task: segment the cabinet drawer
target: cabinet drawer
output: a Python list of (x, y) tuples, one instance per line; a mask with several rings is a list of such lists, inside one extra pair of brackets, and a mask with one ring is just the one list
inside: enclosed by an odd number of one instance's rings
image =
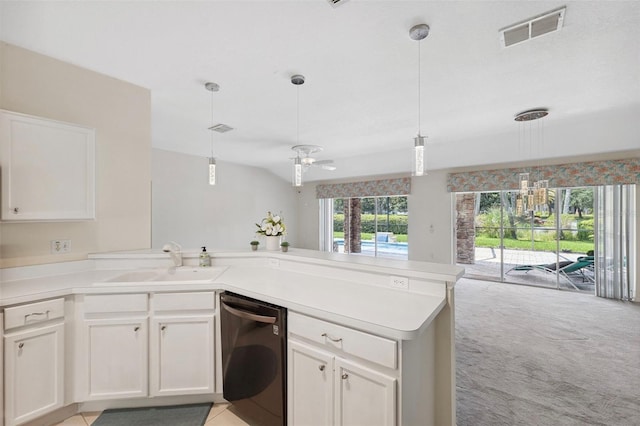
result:
[(390, 368), (397, 368), (397, 342), (384, 338), (299, 314), (289, 311), (288, 318), (289, 333), (300, 336), (317, 343), (325, 347), (339, 350)]
[(86, 295), (84, 298), (84, 310), (86, 314), (97, 313), (112, 313), (135, 312), (147, 312), (148, 308), (148, 298), (146, 293), (141, 294), (116, 294)]
[(215, 309), (215, 301), (214, 292), (176, 292), (172, 293), (157, 293), (153, 295), (153, 305), (154, 311), (200, 310), (211, 310)]
[(7, 330), (14, 328), (33, 324), (58, 318), (64, 318), (64, 298), (49, 300), (12, 307), (5, 309), (5, 324), (4, 329)]

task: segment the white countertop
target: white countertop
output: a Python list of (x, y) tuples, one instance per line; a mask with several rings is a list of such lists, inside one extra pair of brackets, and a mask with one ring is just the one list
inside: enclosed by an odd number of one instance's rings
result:
[[(227, 290), (286, 307), (291, 310), (365, 331), (396, 339), (412, 339), (421, 333), (431, 322), (446, 304), (446, 284), (435, 285), (436, 291), (423, 294), (375, 285), (369, 285), (349, 279), (321, 276), (312, 268), (306, 274), (304, 264), (323, 263), (327, 266), (350, 270), (350, 276), (358, 270), (391, 274), (401, 273), (406, 276), (428, 276), (447, 277), (456, 281), (459, 269), (446, 265), (432, 273), (420, 262), (408, 262), (412, 266), (395, 262), (346, 262), (345, 257), (309, 256), (306, 250), (297, 255), (271, 253), (265, 256), (301, 262), (300, 271), (268, 265), (266, 259), (260, 264), (251, 263), (248, 258), (264, 257), (264, 254), (226, 253), (227, 258), (236, 259), (228, 266), (215, 266), (207, 272), (212, 279), (182, 282), (166, 281), (124, 282), (108, 282), (113, 278), (132, 271), (132, 269), (100, 269), (100, 261), (89, 261), (88, 269), (60, 274), (46, 274), (41, 276), (4, 282), (0, 288), (0, 307), (37, 300), (74, 294), (187, 291), (202, 290)], [(166, 258), (166, 254), (139, 252), (127, 256), (140, 259)], [(94, 259), (122, 259), (127, 254), (120, 253), (95, 256)]]

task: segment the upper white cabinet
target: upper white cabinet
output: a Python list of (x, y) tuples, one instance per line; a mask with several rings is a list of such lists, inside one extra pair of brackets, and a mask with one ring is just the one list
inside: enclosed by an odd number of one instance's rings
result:
[(6, 221), (45, 221), (68, 220), (95, 220), (95, 129), (12, 112), (0, 110), (0, 153), (1, 185), (1, 220)]

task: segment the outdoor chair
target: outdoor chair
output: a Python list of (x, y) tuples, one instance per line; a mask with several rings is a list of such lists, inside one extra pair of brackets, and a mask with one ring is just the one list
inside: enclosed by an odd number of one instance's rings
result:
[(585, 274), (585, 270), (593, 272), (594, 256), (581, 256), (575, 261), (564, 261), (555, 263), (532, 265), (521, 265), (511, 268), (507, 273), (514, 271), (523, 271), (527, 272), (533, 270), (538, 270), (549, 273), (557, 272), (565, 277), (570, 282), (572, 282), (571, 277), (581, 277), (583, 282), (595, 282), (592, 274)]

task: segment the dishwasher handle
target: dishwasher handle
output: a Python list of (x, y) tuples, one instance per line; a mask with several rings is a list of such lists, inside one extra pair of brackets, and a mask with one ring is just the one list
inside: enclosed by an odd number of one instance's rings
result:
[(274, 324), (277, 320), (277, 318), (272, 316), (265, 316), (256, 314), (235, 308), (230, 306), (223, 301), (221, 303), (223, 308), (230, 313), (236, 316), (241, 318), (263, 323), (270, 324)]

